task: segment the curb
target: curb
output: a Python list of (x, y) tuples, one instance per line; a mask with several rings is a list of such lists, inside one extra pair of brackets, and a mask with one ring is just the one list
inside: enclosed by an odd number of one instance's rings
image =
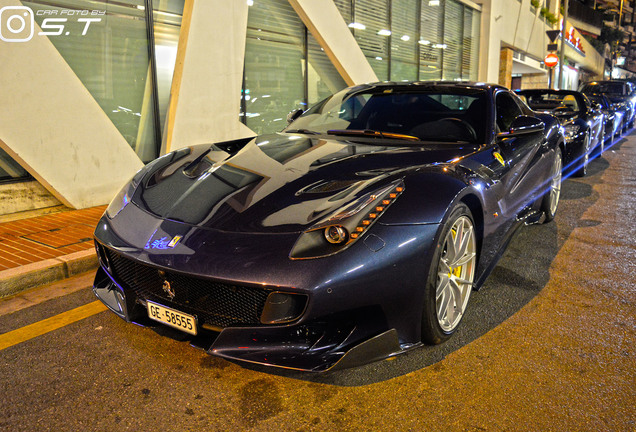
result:
[(59, 257), (25, 265), (18, 267), (0, 271), (0, 298), (15, 294), (30, 288), (62, 280), (97, 268), (98, 262), (94, 248), (74, 253)]

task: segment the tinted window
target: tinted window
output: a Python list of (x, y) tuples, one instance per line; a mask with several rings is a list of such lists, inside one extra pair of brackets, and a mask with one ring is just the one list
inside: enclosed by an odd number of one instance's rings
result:
[(534, 110), (547, 112), (557, 110), (562, 112), (569, 111), (579, 111), (581, 107), (574, 94), (552, 93), (529, 93), (525, 95), (527, 104)]
[(375, 131), (402, 134), (418, 138), (424, 141), (466, 142), (483, 142), (487, 120), (488, 105), (485, 91), (480, 89), (430, 88), (432, 89), (405, 89), (386, 87), (378, 87), (353, 92), (349, 89), (336, 94), (313, 107), (290, 125), (288, 130), (306, 129), (321, 133), (337, 134), (337, 131)]
[(625, 83), (619, 82), (601, 82), (597, 83), (589, 83), (584, 85), (581, 92), (590, 93), (602, 93), (607, 94), (613, 96), (622, 96), (627, 95)]
[(508, 131), (513, 121), (519, 116), (523, 115), (522, 111), (510, 94), (506, 92), (500, 92), (496, 97), (496, 123), (500, 131)]

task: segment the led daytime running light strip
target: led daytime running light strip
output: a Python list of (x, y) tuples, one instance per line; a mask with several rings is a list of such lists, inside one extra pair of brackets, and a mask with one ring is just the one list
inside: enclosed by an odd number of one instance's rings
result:
[(375, 206), (366, 216), (355, 229), (355, 231), (350, 234), (350, 239), (355, 240), (365, 232), (377, 219), (401, 194), (404, 190), (403, 184), (395, 187), (385, 198), (381, 200), (380, 205)]

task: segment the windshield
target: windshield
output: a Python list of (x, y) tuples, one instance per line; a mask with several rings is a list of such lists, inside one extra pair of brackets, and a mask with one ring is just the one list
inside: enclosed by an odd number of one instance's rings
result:
[(524, 98), (529, 107), (536, 111), (559, 113), (577, 112), (583, 108), (579, 106), (579, 103), (573, 94), (555, 93), (538, 93), (529, 92), (519, 94), (519, 96)]
[(447, 88), (399, 89), (381, 86), (358, 90), (347, 89), (328, 98), (314, 106), (292, 123), (285, 131), (328, 133), (335, 135), (354, 135), (411, 140), (473, 143), (484, 142), (487, 119), (487, 103), (485, 90), (466, 88)]
[(621, 82), (603, 82), (601, 83), (589, 83), (584, 85), (581, 91), (585, 93), (599, 93), (606, 94), (612, 96), (627, 96), (626, 88), (625, 84)]

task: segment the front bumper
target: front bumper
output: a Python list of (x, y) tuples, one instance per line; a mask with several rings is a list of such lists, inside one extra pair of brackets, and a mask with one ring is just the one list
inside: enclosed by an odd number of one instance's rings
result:
[[(400, 345), (397, 330), (387, 328), (386, 321), (380, 308), (362, 308), (346, 313), (339, 313), (295, 325), (256, 326), (250, 327), (229, 327), (216, 331), (199, 326), (198, 334), (190, 339), (192, 345), (202, 348), (210, 354), (233, 360), (307, 371), (320, 371), (357, 366), (397, 354), (407, 347)], [(146, 301), (138, 297), (134, 291), (117, 283), (101, 266), (97, 272), (93, 286), (94, 293), (111, 311), (124, 320), (148, 327), (157, 327), (162, 325), (148, 318)]]

